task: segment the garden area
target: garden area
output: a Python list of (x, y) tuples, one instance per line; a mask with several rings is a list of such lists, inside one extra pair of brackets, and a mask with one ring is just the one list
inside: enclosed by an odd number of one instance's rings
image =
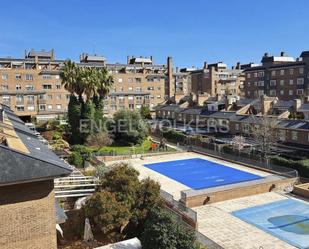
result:
[[(160, 196), (160, 185), (149, 178), (139, 180), (139, 173), (127, 163), (117, 163), (111, 166), (101, 169), (99, 174), (100, 184), (96, 193), (89, 197), (82, 208), (73, 216), (69, 216), (69, 220), (62, 226), (64, 237), (58, 236), (59, 249), (76, 249), (93, 248), (93, 246), (103, 245), (117, 242), (122, 240), (136, 237), (141, 241), (143, 249), (204, 249), (196, 240), (195, 232), (179, 222), (176, 214), (166, 209)], [(85, 218), (89, 219), (91, 230), (88, 241), (83, 241), (84, 235), (84, 228)]]

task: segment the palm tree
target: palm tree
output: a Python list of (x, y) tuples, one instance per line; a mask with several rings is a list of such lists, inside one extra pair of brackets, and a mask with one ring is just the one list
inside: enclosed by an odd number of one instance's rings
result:
[(75, 91), (77, 76), (77, 68), (75, 64), (75, 63), (70, 60), (66, 60), (64, 64), (64, 67), (61, 68), (60, 76), (62, 81), (62, 85), (64, 85), (64, 88), (68, 91), (73, 95)]
[(110, 75), (109, 74), (107, 68), (105, 67), (106, 68), (99, 69), (98, 72), (98, 79), (99, 77), (97, 88), (97, 92), (101, 101), (103, 100), (105, 96), (109, 93), (110, 89), (114, 83), (114, 78)]

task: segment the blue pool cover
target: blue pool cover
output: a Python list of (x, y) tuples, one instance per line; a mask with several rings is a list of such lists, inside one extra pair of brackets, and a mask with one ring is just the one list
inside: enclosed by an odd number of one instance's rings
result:
[(309, 249), (309, 204), (299, 201), (292, 199), (285, 200), (279, 201), (263, 205), (253, 207), (232, 212), (233, 215), (269, 233), (290, 244), (299, 248), (305, 249)]
[(149, 164), (145, 164), (144, 166), (179, 182), (193, 189), (200, 189), (213, 187), (236, 183), (254, 180), (262, 178), (262, 177), (253, 174), (229, 167), (213, 162), (204, 159), (196, 158), (180, 160), (166, 162)]

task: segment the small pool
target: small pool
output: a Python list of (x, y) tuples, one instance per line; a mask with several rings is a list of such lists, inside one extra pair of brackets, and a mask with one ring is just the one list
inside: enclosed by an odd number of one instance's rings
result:
[(144, 166), (159, 173), (179, 182), (193, 189), (200, 189), (213, 187), (236, 183), (261, 179), (262, 177), (257, 175), (236, 169), (217, 163), (203, 159), (199, 158), (191, 158), (193, 159), (178, 160), (166, 162), (149, 164), (145, 164)]
[(309, 248), (309, 204), (299, 201), (292, 199), (288, 199), (280, 201), (274, 202), (268, 204), (257, 206), (250, 208), (239, 210), (231, 213), (235, 216), (246, 222), (251, 224), (294, 246), (304, 249)]

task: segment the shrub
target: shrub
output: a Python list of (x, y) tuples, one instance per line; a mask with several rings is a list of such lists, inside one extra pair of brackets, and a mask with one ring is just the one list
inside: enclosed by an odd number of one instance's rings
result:
[(72, 146), (72, 150), (75, 152), (77, 152), (84, 157), (85, 160), (90, 160), (92, 155), (92, 149), (88, 147), (83, 145), (77, 144)]
[(84, 207), (85, 211), (87, 217), (89, 217), (91, 223), (94, 227), (96, 231), (101, 231), (105, 235), (112, 236), (114, 237), (120, 234), (122, 229), (128, 222), (130, 218), (130, 213), (128, 208), (120, 202), (117, 201), (114, 193), (109, 192), (105, 190), (103, 190), (92, 195), (90, 199), (89, 199)]
[(277, 165), (282, 166), (288, 167), (293, 169), (297, 170), (300, 176), (304, 177), (309, 178), (309, 160), (301, 160), (297, 161), (286, 159), (282, 157), (278, 156), (275, 156), (271, 158), (271, 162)]
[(124, 110), (120, 110), (114, 114), (114, 118), (115, 130), (114, 132), (115, 136), (115, 140), (122, 142), (124, 144), (133, 145), (142, 143), (149, 134), (149, 128), (148, 126), (141, 116), (140, 112), (134, 111)]
[(69, 163), (77, 167), (78, 168), (82, 168), (83, 166), (84, 159), (83, 159), (82, 155), (78, 152), (72, 152), (69, 158)]
[(53, 133), (53, 135), (52, 139), (54, 140), (58, 140), (62, 139), (62, 134), (60, 132), (56, 131)]
[(145, 229), (141, 238), (142, 248), (145, 249), (154, 249), (152, 248), (161, 249), (173, 249), (177, 248), (186, 249), (192, 249), (197, 248), (195, 235), (193, 231), (177, 223), (176, 219), (169, 212), (162, 208), (154, 208), (150, 213), (149, 218), (146, 222)]
[(163, 137), (164, 137), (169, 140), (176, 142), (183, 143), (186, 141), (187, 137), (186, 135), (181, 132), (180, 132), (173, 130), (167, 130), (169, 131), (164, 131), (163, 133)]

